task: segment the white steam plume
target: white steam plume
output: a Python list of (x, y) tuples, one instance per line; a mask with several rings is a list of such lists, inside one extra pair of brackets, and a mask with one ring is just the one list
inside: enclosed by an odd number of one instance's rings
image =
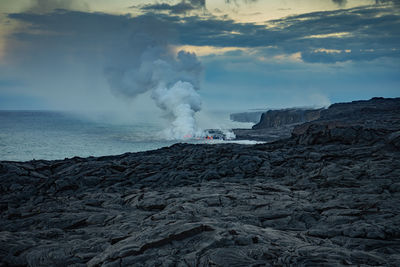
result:
[(201, 99), (197, 92), (200, 83), (199, 79), (202, 71), (202, 67), (195, 54), (184, 51), (174, 52), (167, 43), (168, 37), (148, 32), (142, 32), (137, 28), (133, 40), (130, 44), (130, 53), (121, 53), (128, 58), (111, 59), (108, 67), (105, 72), (111, 88), (120, 96), (133, 98), (140, 94), (150, 91), (153, 99), (158, 107), (165, 112), (165, 117), (170, 121), (170, 127), (164, 131), (166, 139), (181, 139), (189, 137), (198, 137), (203, 135), (202, 131), (197, 127), (195, 115), (201, 108)]
[(197, 128), (196, 122), (194, 117), (195, 113), (201, 109), (201, 99), (191, 83), (179, 81), (169, 88), (165, 87), (160, 87), (154, 90), (152, 96), (160, 108), (166, 112), (166, 114), (172, 123), (170, 127), (164, 131), (167, 137), (171, 139), (178, 139), (196, 137), (202, 136), (203, 134), (201, 130)]

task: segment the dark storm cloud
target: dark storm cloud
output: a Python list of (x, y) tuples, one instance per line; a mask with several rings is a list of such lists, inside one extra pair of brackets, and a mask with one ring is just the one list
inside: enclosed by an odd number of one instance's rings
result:
[(286, 53), (292, 53), (301, 52), (305, 61), (312, 62), (331, 62), (351, 60), (369, 60), (380, 57), (398, 57), (400, 44), (400, 16), (391, 10), (396, 7), (367, 7), (344, 10), (311, 13), (286, 18), (269, 22), (274, 26), (267, 28), (261, 25), (237, 23), (231, 20), (223, 20), (215, 19), (202, 20), (196, 17), (187, 17), (184, 23), (178, 23), (176, 27), (180, 33), (181, 42), (196, 45), (230, 46), (245, 47), (277, 47), (273, 49)]
[(205, 7), (206, 3), (206, 0), (190, 0), (189, 2), (193, 5), (199, 7)]
[[(146, 85), (152, 76), (151, 69), (143, 67), (143, 63), (159, 57), (167, 62), (170, 53), (165, 48), (169, 41), (175, 39), (175, 34), (168, 24), (154, 16), (148, 16), (144, 15), (136, 18), (98, 13), (91, 13), (62, 10), (44, 14), (30, 13), (10, 14), (9, 18), (27, 23), (28, 30), (16, 33), (7, 39), (4, 62), (8, 62), (6, 69), (11, 77), (18, 76), (18, 80), (24, 81), (35, 94), (64, 107), (78, 109), (93, 109), (104, 108), (108, 105), (116, 105), (108, 90), (123, 99), (130, 99), (144, 92), (142, 85)], [(134, 78), (142, 74), (143, 79)], [(113, 107), (120, 109), (119, 105)], [(141, 87), (142, 91), (136, 89)]]
[[(294, 36), (288, 40), (282, 42), (281, 46), (285, 51), (292, 52), (301, 52), (304, 60), (311, 62), (330, 62), (352, 60), (369, 60), (385, 56), (392, 57), (398, 57), (400, 44), (400, 16), (392, 11), (392, 7), (380, 8), (367, 7), (365, 8), (360, 8), (327, 12), (319, 12), (297, 16), (275, 21), (276, 25), (286, 32), (294, 34)], [(320, 49), (331, 50), (336, 50), (341, 52), (315, 51)], [(344, 35), (335, 36), (334, 33), (345, 33)]]
[(344, 6), (347, 2), (347, 0), (332, 0), (334, 3), (340, 6)]
[[(390, 3), (395, 4), (399, 4), (400, 2), (400, 0), (375, 0), (376, 4)], [(347, 4), (347, 0), (332, 0), (332, 2), (333, 2), (339, 6), (343, 7), (344, 6)]]
[(161, 11), (168, 11), (174, 14), (180, 14), (185, 13), (192, 10), (197, 9), (196, 7), (188, 3), (186, 3), (182, 2), (175, 5), (165, 4), (167, 3), (160, 4), (146, 5), (141, 8), (142, 10)]
[[(173, 15), (146, 13), (148, 14), (136, 17), (111, 15), (106, 14), (66, 11), (59, 11), (43, 15), (22, 13), (8, 15), (14, 19), (27, 22), (35, 29), (43, 31), (43, 34), (24, 32), (15, 35), (15, 38), (31, 44), (31, 49), (50, 50), (54, 49), (54, 42), (58, 46), (68, 46), (83, 53), (91, 47), (96, 47), (101, 50), (115, 49), (135, 53), (126, 48), (119, 49), (125, 45), (126, 38), (136, 38), (140, 44), (140, 37), (137, 33), (140, 28), (148, 29), (151, 35), (157, 35), (156, 42), (168, 42), (172, 44), (197, 45), (202, 46), (257, 48), (261, 51), (280, 53), (301, 53), (303, 60), (310, 62), (324, 62), (328, 63), (351, 60), (369, 60), (381, 57), (398, 57), (400, 45), (400, 20), (399, 11), (395, 5), (390, 6), (371, 6), (342, 10), (309, 13), (285, 18), (268, 22), (269, 27), (248, 23), (238, 23), (232, 20), (215, 17), (210, 17), (206, 19), (195, 16), (178, 17)], [(192, 1), (189, 3), (202, 5), (205, 1)], [(122, 53), (116, 58), (125, 58)], [(275, 47), (270, 49), (265, 47)]]
[(400, 0), (376, 0), (376, 2), (377, 4), (382, 3), (389, 3), (400, 4)]
[(205, 0), (190, 0), (189, 2), (185, 1), (181, 1), (180, 3), (173, 5), (166, 3), (151, 4), (145, 5), (140, 8), (144, 11), (155, 11), (153, 12), (162, 11), (167, 11), (171, 13), (172, 14), (181, 14), (186, 13), (190, 11), (200, 9), (204, 9), (205, 7)]
[[(165, 11), (169, 12), (171, 14), (183, 14), (193, 10), (206, 10), (206, 0), (195, 0), (185, 1), (183, 0), (177, 4), (161, 3), (153, 4), (149, 4), (139, 7), (141, 10), (146, 11), (150, 11), (154, 12)], [(234, 0), (225, 0), (225, 3), (228, 4), (234, 3), (237, 6), (239, 6), (239, 2), (242, 2), (246, 4), (249, 4), (254, 3), (259, 1), (257, 0), (240, 0), (242, 1)], [(136, 8), (139, 6), (132, 6), (132, 8)]]
[(28, 10), (28, 12), (39, 13), (44, 13), (52, 11), (56, 9), (82, 10), (88, 10), (88, 6), (84, 1), (74, 0), (31, 0), (30, 2), (30, 6)]
[(64, 52), (64, 56), (68, 57), (70, 53), (80, 54), (83, 58), (103, 53), (107, 56), (113, 51), (113, 58), (117, 60), (126, 58), (126, 56), (135, 55), (136, 49), (130, 49), (129, 45), (133, 40), (139, 50), (148, 45), (163, 45), (173, 39), (175, 35), (174, 31), (166, 23), (155, 16), (145, 15), (139, 17), (133, 18), (127, 15), (112, 15), (101, 13), (89, 13), (76, 11), (56, 10), (55, 12), (44, 14), (22, 13), (9, 15), (10, 18), (29, 23), (32, 25), (28, 31), (15, 33), (13, 38), (27, 44), (26, 46), (15, 48), (7, 46), (7, 54), (11, 53), (15, 57), (23, 56), (25, 61), (31, 56), (39, 60), (53, 59), (53, 53), (59, 53), (58, 57), (62, 57), (62, 52)]

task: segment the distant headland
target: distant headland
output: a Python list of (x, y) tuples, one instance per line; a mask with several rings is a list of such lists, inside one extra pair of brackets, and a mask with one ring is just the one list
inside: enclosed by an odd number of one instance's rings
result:
[(75, 158), (54, 161), (38, 160), (26, 162), (0, 161), (0, 266), (235, 266), (306, 266), (310, 265), (329, 266), (349, 265), (376, 266), (400, 266), (400, 98), (374, 98), (370, 100), (333, 104), (328, 109), (268, 111), (262, 114), (260, 122), (250, 130), (235, 130), (235, 134), (271, 142), (250, 146), (235, 144), (178, 144), (157, 150), (103, 157)]

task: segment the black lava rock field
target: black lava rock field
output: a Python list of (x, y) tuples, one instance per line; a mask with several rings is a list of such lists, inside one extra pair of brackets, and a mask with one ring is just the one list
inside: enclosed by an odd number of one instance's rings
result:
[(159, 150), (103, 157), (76, 158), (52, 161), (38, 160), (26, 162), (0, 162), (0, 266), (343, 266), (400, 266), (400, 99), (374, 99), (333, 106), (324, 113), (319, 120), (296, 127), (291, 137), (274, 142), (250, 146), (233, 144), (198, 145), (190, 144), (178, 144)]

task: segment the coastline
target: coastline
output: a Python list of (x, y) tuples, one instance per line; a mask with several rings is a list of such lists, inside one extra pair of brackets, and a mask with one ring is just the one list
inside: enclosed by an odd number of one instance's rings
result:
[(380, 105), (374, 110), (361, 108), (362, 113), (348, 117), (340, 115), (341, 123), (329, 117), (297, 126), (291, 136), (274, 142), (249, 146), (236, 144), (177, 144), (157, 150), (103, 157), (75, 158), (51, 161), (39, 160), (27, 162), (0, 162), (1, 209), (0, 230), (0, 257), (4, 265), (46, 265), (109, 266), (113, 265), (130, 266), (135, 264), (152, 265), (172, 264), (191, 266), (230, 266), (234, 264), (244, 266), (268, 264), (277, 265), (399, 265), (400, 230), (400, 117), (396, 100), (387, 110)]

